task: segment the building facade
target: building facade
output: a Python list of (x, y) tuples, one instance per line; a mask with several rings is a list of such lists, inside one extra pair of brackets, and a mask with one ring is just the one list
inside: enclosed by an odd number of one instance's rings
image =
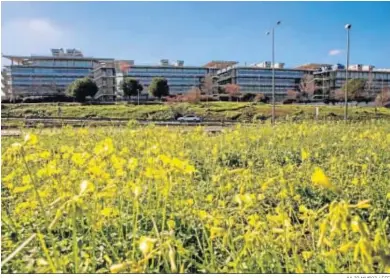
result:
[[(311, 76), (316, 87), (315, 92), (323, 99), (331, 93), (342, 88), (345, 81), (345, 70), (342, 65), (314, 64), (308, 64), (295, 68), (284, 68), (284, 63), (275, 63), (265, 62), (248, 66), (241, 66), (235, 61), (212, 61), (202, 66), (186, 66), (182, 60), (171, 63), (167, 60), (162, 60), (156, 65), (145, 65), (135, 64), (133, 60), (117, 60), (105, 58), (84, 57), (80, 51), (73, 49), (51, 49), (52, 56), (22, 56), (2, 55), (10, 60), (11, 64), (2, 68), (2, 97), (15, 98), (29, 96), (50, 96), (64, 94), (68, 85), (77, 79), (85, 77), (93, 78), (99, 89), (95, 99), (114, 99), (119, 96), (123, 96), (121, 83), (125, 77), (131, 77), (139, 80), (143, 87), (142, 95), (148, 94), (148, 88), (154, 77), (162, 77), (167, 79), (171, 95), (184, 94), (194, 88), (204, 89), (211, 86), (212, 93), (220, 93), (226, 84), (238, 84), (241, 93), (263, 94), (270, 97), (273, 90), (272, 76), (273, 66), (275, 74), (275, 97), (277, 101), (281, 101), (287, 97), (288, 91), (300, 91), (301, 82), (303, 77)], [(367, 90), (373, 94), (377, 93), (385, 87), (390, 86), (390, 69), (376, 69), (372, 66), (352, 65), (349, 71), (349, 79), (358, 78), (367, 80)], [(206, 87), (207, 79), (211, 83)]]
[[(173, 64), (169, 64), (168, 60), (161, 60), (160, 65), (138, 65), (134, 64), (134, 61), (118, 61), (116, 68), (116, 76), (117, 92), (122, 95), (122, 91), (120, 87), (123, 78), (130, 77), (139, 80), (143, 87), (143, 91), (142, 94), (148, 94), (148, 88), (154, 77), (162, 77), (167, 79), (171, 95), (183, 94), (189, 91), (194, 87), (198, 88), (201, 86), (202, 78), (208, 74), (209, 69), (204, 67), (184, 66), (184, 61), (178, 61)], [(123, 62), (127, 64), (127, 66), (123, 66)]]
[[(252, 93), (257, 94), (261, 93), (267, 96), (271, 96), (273, 87), (272, 84), (272, 67), (270, 62), (264, 62), (259, 64), (255, 64), (250, 66), (241, 66), (233, 65), (226, 68), (218, 70), (217, 74), (219, 85), (234, 84), (238, 85), (241, 93)], [(275, 97), (276, 101), (282, 100), (287, 96), (287, 92), (290, 90), (298, 91), (301, 80), (304, 75), (309, 73), (312, 71), (305, 69), (286, 69), (282, 63), (277, 63), (274, 68), (275, 74)]]
[[(361, 79), (365, 81), (365, 86), (364, 91), (367, 97), (374, 97), (385, 88), (390, 86), (390, 69), (377, 69), (373, 66), (367, 65), (351, 65), (348, 70), (348, 79)], [(336, 91), (341, 89), (345, 83), (346, 79), (346, 68), (342, 65), (338, 64), (336, 65), (323, 67), (313, 72), (313, 74), (316, 84), (320, 90), (319, 92), (323, 91), (325, 97), (330, 94), (334, 94)]]
[(95, 94), (95, 99), (106, 100), (113, 100), (116, 98), (117, 90), (116, 86), (115, 65), (115, 61), (107, 61), (105, 62), (99, 62), (94, 64), (93, 73), (93, 79), (98, 87), (98, 91), (96, 95)]
[(5, 68), (3, 68), (1, 74), (1, 95), (2, 99), (9, 99), (11, 95), (10, 84), (9, 80), (10, 76), (7, 69)]
[(66, 87), (76, 79), (87, 77), (93, 77), (93, 68), (95, 63), (106, 61), (111, 61), (114, 59), (104, 59), (89, 57), (84, 57), (80, 51), (73, 49), (68, 49), (65, 51), (62, 49), (51, 49), (52, 56), (21, 56), (3, 55), (3, 57), (10, 60), (11, 64), (5, 67), (4, 74), (8, 80), (9, 90), (11, 98), (15, 98), (29, 96), (51, 96), (65, 93)]

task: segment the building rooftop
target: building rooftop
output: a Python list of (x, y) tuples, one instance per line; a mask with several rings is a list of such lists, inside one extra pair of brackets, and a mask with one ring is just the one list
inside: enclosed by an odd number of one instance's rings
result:
[(111, 61), (115, 59), (111, 58), (103, 58), (91, 57), (63, 56), (48, 56), (50, 55), (44, 56), (38, 56), (33, 55), (29, 56), (6, 55), (2, 55), (3, 58), (6, 58), (14, 62), (23, 64), (24, 63), (28, 63), (28, 61), (37, 60), (47, 59), (64, 60), (70, 60), (68, 59), (75, 60), (87, 60), (106, 61)]
[(101, 61), (101, 60), (105, 61), (114, 60), (113, 58), (104, 58), (88, 57), (84, 57), (83, 53), (79, 50), (75, 49), (66, 49), (60, 48), (58, 49), (51, 49), (51, 55), (35, 55), (33, 54), (29, 56), (11, 55), (4, 55), (2, 52), (2, 57), (6, 58), (14, 62), (24, 64), (24, 63), (28, 63), (28, 61), (35, 60), (47, 59), (64, 60), (70, 60), (68, 59), (77, 60), (97, 60)]
[(314, 63), (311, 63), (307, 64), (301, 65), (297, 67), (295, 67), (295, 69), (310, 70), (316, 70), (322, 67), (328, 67), (333, 65), (331, 64), (322, 64)]
[(238, 64), (238, 62), (234, 61), (211, 61), (204, 65), (204, 67), (209, 68), (216, 68), (221, 69), (226, 68), (230, 66)]
[(83, 55), (81, 51), (76, 49), (66, 49), (66, 53), (63, 48), (59, 48), (61, 49), (51, 49), (51, 51), (52, 55), (57, 57), (60, 56), (77, 57), (83, 57)]

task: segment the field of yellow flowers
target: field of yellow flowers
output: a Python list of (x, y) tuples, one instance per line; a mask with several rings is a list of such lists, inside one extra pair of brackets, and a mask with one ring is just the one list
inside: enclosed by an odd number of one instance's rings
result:
[(142, 127), (132, 124), (122, 129), (106, 128), (74, 129), (66, 126), (58, 133), (43, 133), (38, 130), (28, 131), (21, 139), (2, 139), (2, 217), (1, 252), (3, 273), (312, 273), (390, 273), (390, 121), (374, 121), (363, 123), (285, 123), (276, 125), (242, 126), (224, 130), (221, 134), (207, 134), (201, 127), (188, 131), (151, 126)]

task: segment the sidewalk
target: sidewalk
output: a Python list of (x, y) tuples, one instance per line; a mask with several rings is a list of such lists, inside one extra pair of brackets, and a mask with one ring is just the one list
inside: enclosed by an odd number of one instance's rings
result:
[(1, 136), (20, 136), (21, 134), (22, 133), (18, 130), (12, 129), (8, 129), (10, 130), (1, 130)]

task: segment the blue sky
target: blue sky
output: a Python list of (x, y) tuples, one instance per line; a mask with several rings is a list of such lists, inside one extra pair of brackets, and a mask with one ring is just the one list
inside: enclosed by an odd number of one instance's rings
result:
[(186, 65), (201, 65), (211, 60), (236, 60), (243, 64), (271, 60), (271, 39), (264, 34), (276, 21), (281, 20), (282, 24), (276, 29), (276, 60), (291, 67), (310, 62), (337, 63), (345, 64), (346, 32), (343, 26), (347, 23), (352, 23), (351, 38), (351, 63), (371, 64), (379, 68), (390, 67), (390, 2), (1, 2), (2, 23), (2, 52), (8, 54), (28, 55), (32, 54), (49, 54), (49, 48), (80, 48), (86, 56), (90, 56), (121, 59), (131, 59), (140, 64), (156, 63), (163, 58), (171, 60), (184, 60)]

